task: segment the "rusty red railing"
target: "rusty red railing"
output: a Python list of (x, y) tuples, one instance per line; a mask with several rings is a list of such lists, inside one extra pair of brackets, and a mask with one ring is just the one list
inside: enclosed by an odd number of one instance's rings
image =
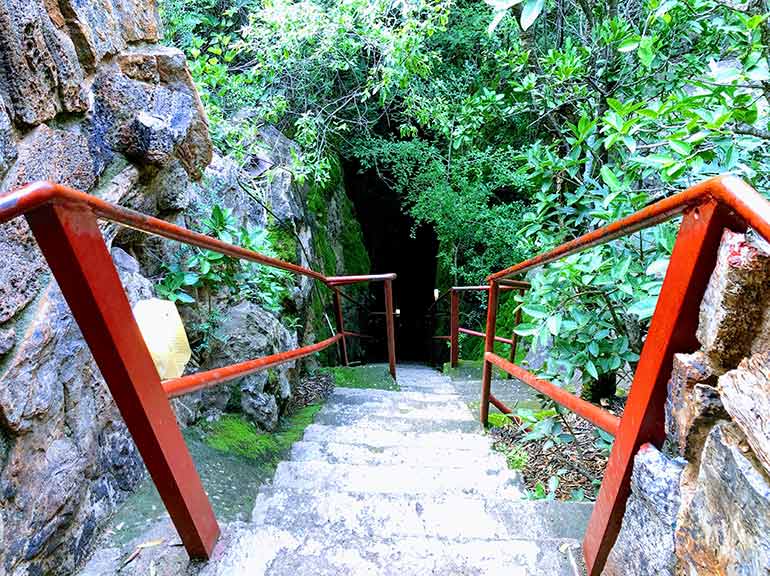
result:
[[(737, 177), (726, 175), (707, 180), (680, 193), (655, 203), (630, 216), (575, 239), (548, 252), (488, 276), (488, 286), (470, 288), (488, 290), (480, 417), (483, 424), (487, 425), (490, 403), (505, 413), (512, 412), (491, 394), (492, 370), (495, 366), (529, 385), (615, 437), (605, 474), (584, 539), (583, 549), (590, 576), (600, 575), (619, 531), (629, 492), (633, 460), (642, 445), (649, 443), (660, 446), (665, 439), (664, 407), (674, 354), (693, 352), (700, 347), (695, 336), (700, 303), (715, 264), (720, 240), (725, 229), (744, 231), (748, 226), (770, 242), (770, 203)], [(499, 291), (512, 285), (511, 275), (523, 273), (571, 254), (599, 245), (671, 219), (682, 214), (682, 220), (658, 301), (635, 373), (623, 416), (619, 418), (516, 365), (514, 355), (508, 360), (494, 353), (494, 342), (502, 340), (496, 336)], [(452, 360), (456, 363), (456, 334), (464, 331), (457, 326), (457, 303), (452, 303)]]
[[(489, 290), (489, 286), (455, 286), (446, 290), (436, 299), (436, 303), (448, 296), (450, 300), (450, 334), (434, 336), (434, 339), (450, 341), (450, 367), (457, 367), (459, 363), (459, 334), (465, 334), (476, 337), (485, 338), (486, 333), (460, 326), (460, 308), (463, 292), (485, 291)], [(518, 335), (514, 332), (509, 339), (495, 335), (495, 342), (509, 345), (509, 356), (511, 363), (515, 360), (518, 344)], [(510, 280), (500, 287), (501, 290), (510, 290), (519, 292), (523, 294), (530, 286), (529, 282)], [(512, 411), (506, 407), (501, 408), (502, 404), (496, 398), (491, 397), (490, 401), (505, 413), (509, 415)], [(519, 323), (521, 319), (521, 311), (517, 309), (515, 323)]]
[[(360, 335), (344, 329), (340, 286), (380, 280), (384, 284), (388, 357), (391, 376), (396, 377), (392, 284), (396, 274), (330, 277), (308, 268), (266, 256), (137, 212), (111, 204), (98, 198), (52, 183), (39, 181), (0, 197), (0, 223), (24, 216), (76, 320), (190, 557), (206, 559), (210, 556), (219, 534), (218, 524), (178, 425), (169, 399), (318, 352), (336, 343), (340, 345), (343, 362), (347, 364), (346, 338)], [(176, 241), (310, 277), (332, 289), (337, 327), (333, 336), (315, 344), (162, 382), (134, 318), (128, 300), (97, 222), (99, 218)]]

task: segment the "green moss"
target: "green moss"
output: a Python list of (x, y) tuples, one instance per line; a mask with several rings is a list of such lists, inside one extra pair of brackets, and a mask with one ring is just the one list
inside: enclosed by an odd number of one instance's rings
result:
[(368, 365), (370, 366), (350, 367), (337, 367), (324, 369), (333, 375), (336, 386), (344, 388), (375, 389), (398, 391), (400, 390), (398, 383), (392, 379), (387, 366), (383, 365)]
[(291, 262), (296, 262), (298, 258), (298, 253), (299, 245), (295, 235), (284, 226), (272, 225), (267, 228), (268, 234), (268, 238), (276, 256), (280, 259)]
[(306, 427), (311, 424), (316, 414), (321, 409), (321, 404), (314, 404), (305, 407), (281, 420), (278, 431), (274, 433), (267, 433), (259, 431), (254, 424), (250, 422), (240, 415), (229, 414), (206, 426), (205, 433), (205, 440), (208, 445), (218, 450), (251, 459), (257, 459), (274, 463), (278, 462), (290, 448), (292, 444), (300, 439)]
[(342, 226), (340, 242), (342, 246), (344, 262), (347, 274), (368, 274), (371, 266), (370, 260), (364, 244), (363, 234), (361, 229), (360, 224), (355, 215), (352, 203), (346, 196), (343, 196), (341, 209), (342, 221)]
[(328, 275), (335, 275), (337, 271), (337, 257), (333, 249), (329, 238), (325, 228), (321, 228), (314, 231), (314, 242), (315, 252), (320, 260), (320, 264), (324, 273)]

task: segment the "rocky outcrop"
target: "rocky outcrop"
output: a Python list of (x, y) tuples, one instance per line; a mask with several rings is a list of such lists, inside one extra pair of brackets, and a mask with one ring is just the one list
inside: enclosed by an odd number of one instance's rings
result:
[(761, 337), (766, 342), (768, 335), (761, 336), (758, 329), (763, 327), (762, 319), (766, 309), (770, 306), (770, 292), (767, 288), (770, 284), (770, 246), (758, 238), (725, 230), (719, 249), (717, 263), (704, 296), (701, 308), (697, 336), (705, 354), (709, 357), (716, 368), (723, 371), (734, 367), (751, 352), (754, 341)]
[(680, 511), (676, 531), (677, 554), (682, 573), (708, 576), (717, 576), (725, 574), (767, 574), (770, 570), (770, 486), (766, 474), (753, 458), (751, 451), (738, 427), (726, 422), (713, 427), (704, 447), (697, 479), (687, 490), (691, 493)]
[[(298, 147), (273, 128), (263, 127), (258, 148), (242, 165), (214, 155), (205, 113), (182, 52), (159, 45), (160, 31), (155, 0), (0, 0), (0, 193), (35, 180), (50, 179), (119, 204), (199, 230), (215, 203), (230, 208), (242, 224), (268, 229), (281, 257), (333, 273), (367, 273), (368, 262), (355, 221), (342, 185), (331, 185), (322, 203), (334, 207), (320, 219), (307, 207), (311, 188), (294, 183), (290, 166)], [(0, 576), (70, 573), (89, 552), (101, 521), (111, 514), (144, 474), (142, 462), (23, 218), (0, 227), (0, 470)], [(298, 277), (292, 285), (284, 316), (265, 310), (256, 299), (232, 297), (214, 288), (209, 294), (221, 320), (212, 344), (191, 369), (208, 369), (265, 355), (329, 336), (323, 300), (314, 290), (312, 280)], [(233, 410), (244, 412), (262, 429), (275, 429), (301, 368), (291, 364), (243, 378), (228, 385), (192, 394), (174, 402), (182, 424)], [(150, 296), (166, 264), (178, 246), (106, 223), (102, 227), (131, 301)], [(192, 306), (182, 309), (189, 330), (205, 316)], [(350, 258), (351, 245), (365, 257)]]
[[(610, 574), (663, 574), (682, 575), (763, 574), (770, 571), (770, 419), (770, 356), (767, 319), (770, 306), (770, 253), (766, 244), (750, 236), (726, 231), (723, 236), (716, 265), (701, 305), (697, 336), (703, 348), (692, 354), (675, 354), (666, 407), (666, 430), (670, 441), (685, 459), (675, 478), (660, 468), (644, 486), (636, 479), (638, 467), (648, 468), (649, 450), (640, 452), (635, 459), (634, 480), (621, 531), (608, 563)], [(660, 494), (667, 494), (666, 523), (655, 522), (661, 508)], [(651, 567), (650, 571), (629, 572), (631, 566)], [(671, 461), (655, 450), (659, 460)], [(657, 515), (650, 516), (650, 502)]]
[(691, 354), (675, 354), (673, 364), (672, 375), (668, 384), (668, 396), (666, 406), (666, 429), (668, 436), (676, 441), (681, 456), (696, 458), (703, 445), (707, 434), (716, 421), (727, 417), (716, 387), (717, 379), (708, 357), (701, 351)]
[(628, 500), (623, 525), (616, 544), (611, 552), (604, 572), (605, 576), (675, 576), (676, 562), (674, 532), (680, 501), (680, 479), (685, 462), (678, 460), (670, 460), (651, 445), (644, 445), (635, 459), (631, 483), (631, 495)]
[[(201, 177), (213, 154), (206, 118), (182, 53), (156, 44), (160, 34), (154, 0), (0, 0), (0, 173), (0, 192), (36, 180), (49, 179), (155, 215), (180, 209), (188, 186)], [(144, 475), (142, 462), (83, 339), (22, 218), (0, 228), (0, 365), (0, 575), (71, 573), (90, 551), (99, 522), (111, 514)], [(112, 251), (130, 300), (152, 296), (152, 285), (131, 256), (117, 248)], [(115, 239), (117, 228), (106, 225), (107, 240)], [(167, 186), (172, 174), (174, 186)]]
[[(7, 445), (0, 481), (4, 530), (1, 574), (69, 573), (90, 551), (90, 543), (99, 520), (115, 508), (143, 476), (141, 460), (63, 297), (55, 284), (50, 284), (35, 307), (30, 323), (19, 337), (18, 352), (6, 365), (0, 389), (0, 419)], [(139, 274), (137, 262), (119, 249), (114, 249), (113, 257), (131, 301), (152, 296), (151, 283)]]

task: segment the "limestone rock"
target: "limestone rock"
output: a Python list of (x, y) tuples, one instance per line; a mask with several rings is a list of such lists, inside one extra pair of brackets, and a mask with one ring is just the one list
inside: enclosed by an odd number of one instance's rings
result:
[[(71, 573), (90, 551), (97, 522), (112, 512), (144, 475), (142, 462), (63, 297), (56, 285), (52, 284), (45, 293), (24, 336), (17, 345), (18, 353), (7, 366), (0, 389), (0, 419), (3, 429), (0, 435), (10, 435), (9, 450), (0, 474), (0, 512), (4, 526), (2, 565), (8, 573)], [(130, 297), (152, 295), (149, 281), (137, 275), (129, 256), (116, 251), (116, 262)]]
[(770, 291), (766, 290), (770, 282), (770, 247), (763, 240), (725, 230), (719, 250), (717, 262), (702, 301), (697, 336), (704, 350), (718, 369), (724, 371), (734, 368), (751, 351), (754, 341), (758, 338), (766, 339), (770, 336), (758, 334), (765, 310), (770, 302)]
[(0, 93), (8, 96), (14, 121), (20, 124), (33, 126), (52, 119), (60, 112), (82, 112), (88, 107), (82, 86), (84, 75), (75, 48), (70, 38), (52, 22), (42, 0), (3, 0), (0, 4), (0, 37), (4, 39), (0, 44), (0, 59), (4, 64), (0, 76)]
[(67, 31), (74, 45), (81, 63), (89, 70), (93, 70), (105, 57), (119, 53), (130, 43), (141, 41), (154, 41), (159, 39), (159, 31), (156, 5), (154, 0), (93, 0), (87, 3), (75, 0), (62, 0), (57, 3), (46, 0), (46, 6), (50, 18), (57, 27)]
[(0, 225), (0, 253), (3, 257), (4, 264), (0, 269), (0, 322), (5, 322), (14, 317), (32, 301), (47, 282), (47, 268), (28, 227), (25, 221), (21, 219), (17, 219), (10, 222)]
[(276, 429), (278, 424), (279, 409), (275, 397), (271, 394), (260, 392), (254, 392), (249, 388), (243, 388), (241, 394), (241, 409), (253, 422), (263, 429), (272, 431)]
[(12, 328), (6, 328), (4, 329), (0, 329), (0, 356), (7, 354), (12, 349), (16, 342), (16, 331)]
[(678, 354), (674, 355), (672, 374), (668, 384), (668, 396), (666, 404), (666, 432), (678, 445), (680, 455), (696, 460), (711, 427), (718, 419), (730, 419), (721, 402), (716, 386), (717, 378), (707, 356), (701, 351), (691, 354)]
[[(243, 177), (240, 170), (240, 166), (231, 158), (215, 155), (211, 163), (205, 172), (205, 185), (198, 185), (193, 188), (193, 206), (190, 212), (190, 217), (195, 218), (200, 215), (208, 215), (213, 205), (217, 203), (233, 212), (236, 218), (247, 220), (251, 225), (264, 228), (267, 224), (267, 213), (265, 207), (250, 197), (247, 191), (238, 183)], [(251, 182), (245, 182), (244, 185), (247, 189)]]
[[(223, 321), (219, 331), (226, 337), (204, 368), (226, 365), (253, 359), (298, 347), (296, 335), (288, 331), (277, 318), (253, 302), (243, 301), (222, 312)], [(274, 429), (279, 415), (279, 406), (287, 402), (291, 392), (288, 381), (295, 368), (294, 362), (270, 370), (271, 377), (266, 370), (232, 381), (229, 386), (210, 389), (203, 392), (203, 406), (223, 410), (227, 405), (234, 390), (240, 397), (240, 405), (254, 420), (257, 425), (267, 429)]]
[[(107, 158), (95, 154), (90, 135), (78, 126), (66, 129), (54, 129), (42, 124), (30, 132), (18, 146), (18, 159), (7, 176), (4, 188), (9, 189), (38, 180), (54, 180), (68, 186), (83, 190), (90, 189), (106, 165)], [(40, 291), (48, 274), (47, 266), (24, 219), (18, 219), (0, 226), (0, 252), (3, 256), (4, 265), (0, 271), (0, 322), (7, 321), (23, 309)]]
[(7, 188), (12, 188), (39, 180), (50, 180), (80, 190), (87, 191), (91, 189), (111, 158), (111, 152), (100, 148), (93, 135), (79, 125), (64, 129), (52, 128), (42, 124), (25, 136), (18, 146), (18, 160), (8, 176)]
[(12, 165), (18, 155), (15, 147), (15, 141), (13, 132), (13, 128), (4, 103), (2, 97), (0, 97), (0, 182), (5, 174)]
[(212, 145), (208, 135), (207, 120), (182, 53), (176, 49), (152, 46), (132, 49), (120, 55), (116, 65), (102, 67), (94, 82), (94, 123), (100, 127), (108, 146), (127, 155), (139, 164), (146, 163), (157, 166), (167, 166), (173, 154), (179, 159), (192, 179), (199, 179), (212, 157)]
[(739, 429), (732, 423), (720, 423), (712, 429), (705, 445), (693, 494), (680, 513), (676, 536), (676, 548), (684, 574), (697, 574), (701, 576), (714, 576), (726, 574), (766, 574), (770, 569), (770, 484), (753, 457)]
[(643, 446), (635, 458), (631, 484), (632, 493), (628, 500), (621, 530), (615, 545), (611, 551), (603, 575), (608, 576), (637, 576), (662, 575), (674, 576), (676, 568), (675, 544), (673, 535), (680, 503), (679, 483), (684, 465), (684, 461), (669, 459), (649, 444)]
[(756, 338), (752, 344), (751, 353), (754, 354), (769, 350), (770, 350), (770, 306), (768, 306), (764, 309), (764, 313), (759, 325)]
[(766, 471), (770, 475), (770, 349), (764, 352), (743, 360), (737, 369), (728, 372), (719, 378), (719, 389), (726, 409), (744, 433), (749, 444), (758, 458), (763, 464)]

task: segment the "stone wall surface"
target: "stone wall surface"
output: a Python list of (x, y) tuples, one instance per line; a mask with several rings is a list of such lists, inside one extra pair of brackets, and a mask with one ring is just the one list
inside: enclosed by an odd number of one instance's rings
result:
[[(290, 240), (284, 257), (318, 268), (317, 238), (320, 233), (337, 257), (336, 272), (346, 272), (341, 239), (323, 228), (342, 227), (336, 214), (321, 224), (307, 208), (308, 188), (294, 185), (289, 167), (294, 144), (270, 127), (263, 128), (261, 149), (239, 165), (214, 153), (206, 116), (182, 52), (159, 44), (162, 37), (155, 0), (0, 0), (0, 193), (41, 178), (55, 181), (197, 230), (215, 202), (231, 209), (242, 224), (280, 229)], [(0, 226), (0, 449), (0, 576), (71, 574), (90, 552), (100, 525), (144, 476), (144, 466), (74, 321), (23, 218)], [(300, 278), (293, 284), (291, 314), (307, 321), (298, 326), (248, 300), (236, 301), (216, 293), (211, 296), (222, 313), (221, 342), (197, 368), (207, 368), (269, 354), (326, 336), (324, 315), (313, 305), (313, 282)], [(197, 393), (174, 403), (181, 424), (217, 416), (233, 402), (260, 426), (272, 430), (289, 401), (300, 367), (289, 365), (214, 390)], [(103, 229), (130, 300), (151, 297), (163, 271), (159, 265), (172, 250), (171, 243), (105, 224)], [(200, 319), (192, 308), (181, 311), (187, 323)], [(331, 193), (340, 203), (348, 202), (343, 190)]]
[[(670, 574), (674, 576), (760, 575), (770, 573), (770, 383), (770, 322), (770, 246), (750, 233), (724, 232), (715, 268), (702, 301), (697, 335), (702, 349), (691, 354), (676, 354), (668, 390), (666, 428), (668, 439), (664, 453), (648, 445), (636, 456), (632, 488), (620, 534), (607, 562), (606, 574)], [(645, 485), (638, 480), (643, 470), (652, 470)]]

